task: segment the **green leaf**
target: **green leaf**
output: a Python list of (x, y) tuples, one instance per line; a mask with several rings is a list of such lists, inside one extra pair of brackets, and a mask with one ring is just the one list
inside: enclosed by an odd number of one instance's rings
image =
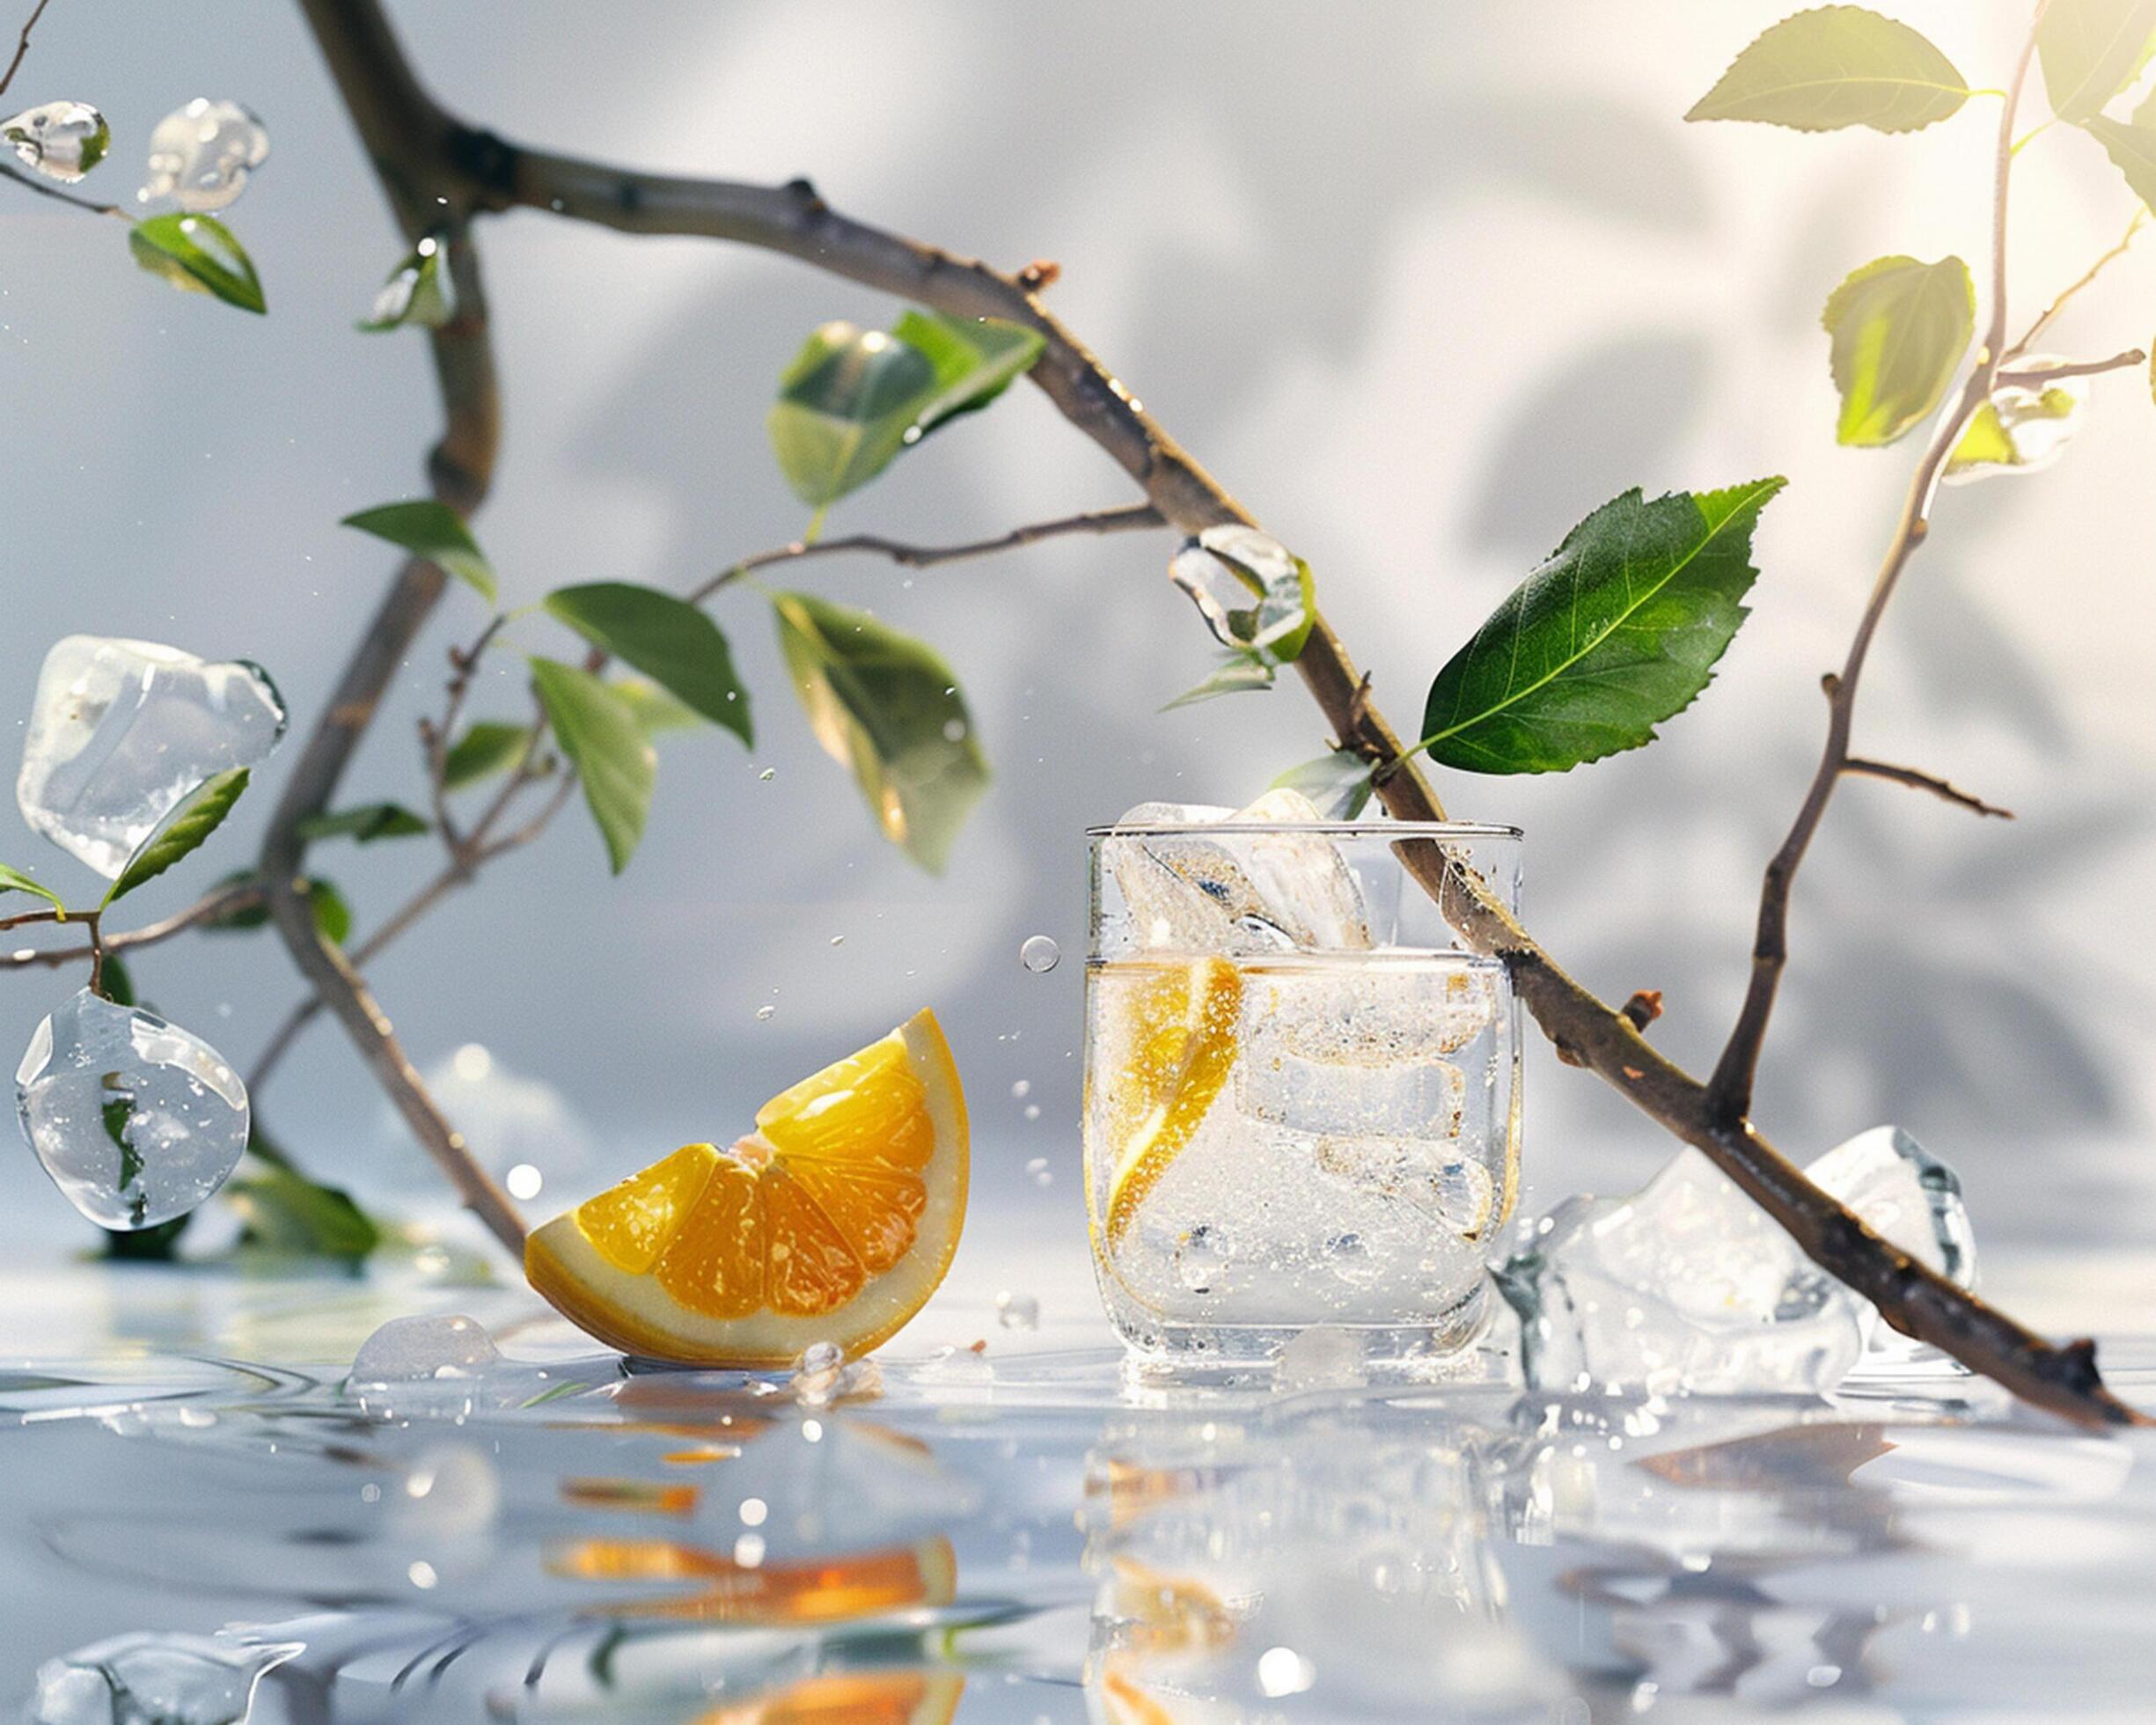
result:
[(240, 1243), (245, 1247), (355, 1262), (366, 1259), (381, 1243), (380, 1229), (344, 1191), (310, 1181), (291, 1168), (267, 1163), (262, 1172), (231, 1178), (223, 1191), (242, 1220), (244, 1230)]
[(1836, 435), (1844, 445), (1881, 446), (1897, 439), (1929, 415), (1943, 398), (1974, 334), (1975, 288), (1966, 264), (1954, 255), (1927, 265), (1912, 257), (1896, 255), (1874, 260), (1854, 271), (1830, 295), (1822, 321), (1830, 338), (1830, 368), (1843, 401)]
[(8, 865), (0, 864), (0, 892), (20, 892), (31, 894), (46, 900), (64, 915), (67, 907), (59, 896), (30, 876)]
[(132, 856), (102, 901), (106, 907), (171, 868), (201, 846), (225, 819), (249, 783), (250, 770), (241, 767), (217, 774), (205, 782), (161, 830), (152, 833)]
[(1197, 686), (1161, 707), (1161, 712), (1168, 712), (1225, 695), (1265, 689), (1272, 686), (1276, 674), (1274, 667), (1258, 655), (1240, 650), (1229, 650), (1216, 670)]
[(1330, 820), (1353, 820), (1366, 809), (1374, 793), (1374, 763), (1349, 752), (1337, 751), (1287, 770), (1273, 780), (1268, 789), (1296, 790), (1318, 808), (1321, 817)]
[(172, 213), (150, 217), (131, 225), (129, 246), (139, 267), (185, 290), (209, 293), (229, 305), (259, 314), (266, 312), (266, 302), (257, 273), (243, 246), (223, 224), (206, 215)]
[(2156, 0), (2048, 0), (2037, 30), (2037, 46), (2051, 111), (2062, 121), (2079, 125), (2092, 121), (2109, 100), (2134, 81), (2156, 44)]
[(384, 802), (312, 815), (297, 823), (297, 834), (311, 841), (348, 836), (363, 844), (382, 840), (424, 835), (432, 830), (429, 820), (397, 804)]
[(869, 616), (796, 591), (773, 595), (781, 644), (795, 688), (819, 744), (832, 758), (850, 767), (883, 835), (931, 872), (942, 871), (957, 832), (986, 787), (989, 774), (966, 708), (947, 662), (925, 644)]
[(150, 1228), (129, 1230), (105, 1230), (105, 1258), (109, 1260), (137, 1262), (169, 1262), (177, 1259), (177, 1241), (194, 1218), (192, 1211)]
[(560, 588), (546, 597), (544, 608), (595, 645), (647, 674), (705, 718), (736, 733), (746, 745), (752, 741), (747, 695), (736, 673), (725, 636), (701, 609), (666, 592), (643, 586), (615, 582)]
[(862, 330), (842, 319), (817, 329), (781, 378), (780, 395), (768, 417), (768, 435), (782, 471), (798, 498), (819, 510), (876, 476), (904, 447), (907, 433), (939, 393), (935, 365), (921, 351), (884, 332)]
[(113, 1003), (123, 1007), (134, 1007), (140, 1002), (130, 971), (118, 955), (110, 955), (104, 959), (101, 970), (101, 990), (105, 997)]
[(2130, 125), (2100, 114), (2084, 122), (2084, 129), (2102, 144), (2137, 197), (2145, 203), (2156, 198), (2156, 96), (2152, 96), (2137, 109)]
[(372, 534), (429, 562), (466, 582), (491, 603), (497, 598), (498, 584), (495, 574), (461, 517), (445, 505), (435, 500), (414, 500), (374, 507), (344, 518), (341, 524)]
[(643, 678), (625, 678), (611, 680), (607, 686), (630, 708), (642, 733), (649, 738), (668, 733), (702, 729), (706, 722), (701, 716), (661, 686)]
[(612, 873), (624, 870), (643, 833), (656, 778), (656, 754), (629, 704), (604, 681), (586, 672), (541, 657), (531, 660), (536, 688), (562, 749), (579, 774), (588, 806), (605, 843)]
[(405, 327), (441, 327), (452, 321), (457, 311), (453, 285), (445, 267), (446, 236), (438, 231), (422, 238), (414, 250), (390, 274), (375, 297), (370, 317), (356, 325), (362, 333), (378, 333)]
[[(130, 1130), (135, 1112), (135, 1095), (122, 1087), (121, 1074), (108, 1071), (100, 1081), (111, 1095), (100, 1105), (101, 1124), (107, 1137), (118, 1151), (117, 1190), (124, 1195), (129, 1187), (137, 1185), (143, 1168), (142, 1154), (130, 1141)], [(130, 1200), (135, 1220), (140, 1222), (146, 1215), (147, 1195), (137, 1189)]]
[(1512, 593), (1436, 677), (1426, 701), (1421, 743), (1435, 760), (1466, 770), (1506, 774), (1560, 771), (1653, 741), (1655, 727), (1696, 699), (1748, 612), (1741, 601), (1757, 576), (1749, 559), (1758, 512), (1786, 482), (1771, 478), (1709, 494), (1675, 493), (1647, 503), (1635, 488), (1597, 510), (1572, 531), (1556, 554)]
[(522, 759), (530, 745), (532, 732), (531, 727), (499, 722), (480, 721), (472, 723), (444, 754), (444, 789), (452, 791), (463, 789), (510, 767)]
[(1715, 84), (1684, 116), (1687, 121), (1751, 121), (1815, 132), (1862, 125), (1886, 134), (1915, 130), (1954, 115), (1971, 93), (1954, 64), (1921, 33), (1909, 26), (1859, 6), (1831, 5), (1797, 13), (1768, 28), (1736, 57)]
[[(334, 944), (344, 945), (351, 931), (354, 914), (341, 891), (331, 882), (317, 876), (307, 880), (307, 893), (318, 931)], [(259, 899), (203, 921), (201, 926), (208, 932), (238, 932), (259, 929), (270, 922), (268, 906)], [(233, 872), (218, 882), (213, 892), (254, 881), (254, 870), (245, 870)], [(109, 982), (113, 961), (107, 960), (106, 973)]]
[(1037, 332), (1004, 320), (987, 319), (960, 319), (933, 312), (908, 309), (894, 325), (891, 334), (928, 359), (935, 375), (935, 393), (916, 420), (923, 436), (954, 418), (986, 407), (1037, 362), (1045, 340)]

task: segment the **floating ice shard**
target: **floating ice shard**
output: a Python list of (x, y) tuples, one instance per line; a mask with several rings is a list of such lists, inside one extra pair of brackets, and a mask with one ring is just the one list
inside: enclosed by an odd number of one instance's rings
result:
[(268, 131), (253, 114), (237, 102), (196, 98), (161, 120), (150, 134), (146, 180), (137, 196), (144, 202), (171, 197), (189, 212), (214, 212), (231, 205), (244, 191), (251, 172), (264, 163), (270, 149)]
[(17, 798), (28, 825), (109, 878), (117, 877), (136, 849), (187, 796), (215, 774), (264, 760), (284, 732), (286, 708), (266, 672), (246, 662), (209, 663), (167, 645), (77, 635), (56, 642), (43, 664), (24, 746)]
[[(1362, 950), (1371, 946), (1368, 921), (1354, 876), (1329, 839), (1316, 833), (1223, 832), (1218, 834), (1138, 833), (1108, 840), (1103, 852), (1145, 947), (1197, 953), (1247, 956), (1270, 951)], [(1301, 792), (1274, 789), (1243, 810), (1231, 811), (1206, 805), (1144, 803), (1128, 811), (1117, 825), (1133, 828), (1187, 824), (1296, 824), (1320, 820), (1318, 811)]]
[(148, 1011), (114, 1004), (84, 988), (40, 1023), (16, 1075), (18, 1106), (24, 1133), (42, 1165), (65, 1196), (90, 1220), (108, 1230), (132, 1230), (157, 1226), (194, 1210), (224, 1185), (246, 1147), (249, 1114), (247, 1091), (237, 1074), (209, 1044)]
[(1881, 1126), (1857, 1135), (1808, 1164), (1808, 1177), (1852, 1209), (1885, 1238), (1966, 1289), (1976, 1286), (1976, 1244), (1957, 1175), (1898, 1127)]
[(376, 1385), (472, 1376), (502, 1358), (488, 1332), (473, 1318), (457, 1314), (397, 1318), (382, 1325), (363, 1342), (354, 1359), (348, 1380), (355, 1385)]
[(0, 121), (0, 139), (12, 147), (20, 160), (46, 177), (66, 184), (78, 181), (107, 154), (111, 143), (109, 126), (97, 108), (80, 102), (62, 100), (42, 104)]
[(36, 1690), (25, 1713), (33, 1725), (238, 1725), (248, 1719), (256, 1686), (265, 1673), (306, 1650), (300, 1642), (249, 1642), (224, 1631), (214, 1637), (180, 1633), (122, 1634), (45, 1662), (36, 1673)]
[[(1889, 1351), (1903, 1346), (1866, 1304), (1811, 1263), (1789, 1237), (1698, 1150), (1684, 1149), (1631, 1200), (1570, 1199), (1529, 1231), (1523, 1247), (1495, 1276), (1521, 1318), (1524, 1369), (1532, 1388), (1558, 1393), (1596, 1388), (1650, 1393), (1818, 1394), (1831, 1389), (1858, 1363), (1871, 1336)], [(1974, 1241), (1954, 1174), (1897, 1128), (1885, 1126), (1860, 1134), (1810, 1164), (1808, 1174), (1889, 1240), (1966, 1288), (1975, 1284)]]

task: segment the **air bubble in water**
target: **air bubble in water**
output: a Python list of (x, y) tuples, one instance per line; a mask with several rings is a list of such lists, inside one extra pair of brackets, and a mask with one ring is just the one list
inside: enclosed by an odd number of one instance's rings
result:
[(1054, 939), (1045, 935), (1033, 935), (1022, 943), (1020, 952), (1021, 963), (1030, 973), (1044, 974), (1053, 970), (1059, 963), (1061, 956), (1060, 946)]
[(98, 109), (84, 103), (62, 100), (42, 104), (0, 121), (0, 139), (11, 146), (21, 161), (47, 178), (64, 183), (77, 182), (108, 153), (111, 139), (108, 125)]

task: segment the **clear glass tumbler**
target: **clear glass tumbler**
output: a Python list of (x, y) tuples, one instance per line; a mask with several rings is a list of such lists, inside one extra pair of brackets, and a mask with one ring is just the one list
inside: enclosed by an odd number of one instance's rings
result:
[(1488, 1297), (1485, 1263), (1517, 1196), (1520, 1104), (1518, 1015), (1505, 966), (1462, 947), (1420, 881), (1471, 869), (1491, 895), (1517, 910), (1522, 835), (1508, 826), (1369, 822), (1126, 826), (1092, 830), (1084, 1114), (1085, 1180), (1096, 1278), (1107, 1311), (1140, 1369), (1174, 1376), (1265, 1367), (1304, 1329), (1346, 1330), (1365, 1371), (1412, 1368), (1459, 1351), (1480, 1332)]

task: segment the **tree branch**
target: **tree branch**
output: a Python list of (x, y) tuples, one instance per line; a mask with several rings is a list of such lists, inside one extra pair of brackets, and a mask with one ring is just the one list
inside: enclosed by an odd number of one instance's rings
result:
[(1922, 771), (1866, 758), (1852, 756), (1842, 761), (1841, 771), (1845, 774), (1869, 776), (1921, 789), (1977, 814), (2012, 820), (2015, 818), (2012, 811), (1990, 804), (1940, 777)]
[(2001, 364), (2008, 364), (2028, 351), (2035, 341), (2055, 321), (2074, 297), (2088, 288), (2108, 266), (2126, 253), (2148, 217), (2149, 210), (2145, 203), (2138, 207), (2120, 239), (2094, 261), (2079, 278), (2063, 290), (2002, 356)]
[(1996, 385), (2037, 390), (2060, 379), (2094, 375), (2145, 364), (2149, 357), (2145, 350), (2133, 347), (2101, 360), (2061, 363), (2054, 365), (1997, 371), (1994, 380)]
[[(406, 560), (357, 647), (277, 804), (263, 848), (260, 870), (275, 926), (305, 979), (340, 1021), (414, 1134), (472, 1210), (505, 1247), (521, 1259), (524, 1227), (513, 1204), (478, 1163), (433, 1102), (349, 958), (319, 933), (304, 892), (303, 821), (326, 808), (388, 686), (444, 590), (444, 573), (430, 562)], [(436, 170), (442, 118), (412, 79), (376, 5), (333, 0), (301, 0), (304, 11), (407, 240), (442, 231), (458, 312), (452, 323), (429, 332), (446, 422), (428, 464), (436, 497), (467, 517), (485, 497), (499, 444), (499, 400), (480, 275), (457, 182)]]
[(0, 94), (4, 94), (11, 84), (28, 50), (33, 32), (49, 4), (49, 0), (38, 0), (38, 4), (20, 29), (18, 44), (4, 73), (0, 73)]
[[(208, 893), (186, 908), (156, 922), (117, 935), (101, 936), (101, 947), (109, 955), (160, 943), (186, 930), (240, 912), (264, 902), (259, 884), (250, 880), (234, 883)], [(95, 958), (92, 945), (77, 947), (21, 951), (0, 957), (0, 970), (37, 966), (54, 968)], [(59, 919), (49, 912), (0, 921), (0, 930), (31, 921), (48, 921), (58, 924)]]
[[(646, 175), (519, 149), (488, 133), (454, 124), (439, 132), (440, 113), (429, 102), (413, 148), (441, 136), (458, 195), (492, 209), (524, 205), (639, 233), (699, 233), (775, 251), (957, 316), (994, 316), (1036, 329), (1046, 344), (1030, 376), (1071, 422), (1127, 471), (1167, 523), (1187, 532), (1252, 518), (1137, 405), (1129, 393), (1039, 302), (1040, 273), (1021, 279), (836, 215), (803, 180), (772, 187)], [(1405, 859), (1473, 949), (1505, 960), (1522, 1000), (1560, 1052), (1594, 1070), (1684, 1142), (1697, 1146), (1786, 1230), (1814, 1260), (1877, 1306), (1895, 1328), (1934, 1345), (2035, 1404), (2085, 1423), (2130, 1423), (2138, 1417), (2102, 1386), (2088, 1342), (2052, 1347), (1902, 1252), (1810, 1183), (1749, 1125), (1710, 1107), (1707, 1089), (1657, 1053), (1632, 1024), (1559, 968), (1476, 877), (1452, 865), (1426, 840)], [(1321, 618), (1296, 664), (1307, 687), (1343, 744), (1377, 763), (1400, 762), (1378, 788), (1387, 809), (1400, 819), (1443, 819), (1441, 802), (1372, 701), (1338, 637)], [(351, 13), (350, 33), (392, 48), (371, 0), (303, 0), (311, 12)], [(1919, 540), (1928, 485), (1916, 488), (1896, 541)], [(392, 89), (415, 88), (400, 60), (384, 74)], [(2002, 337), (1993, 332), (1983, 371), (1995, 365)], [(2004, 181), (1995, 211), (2003, 229)]]
[(896, 540), (873, 533), (858, 533), (813, 541), (799, 540), (742, 559), (684, 596), (689, 603), (700, 603), (744, 576), (763, 568), (834, 554), (860, 554), (880, 555), (904, 567), (921, 568), (991, 554), (1058, 537), (1074, 534), (1106, 534), (1167, 525), (1158, 509), (1148, 503), (1097, 510), (1045, 522), (1023, 525), (991, 538), (949, 545), (920, 545)]
[(1758, 1061), (1787, 958), (1787, 921), (1793, 884), (1850, 756), (1850, 740), (1857, 692), (1871, 645), (1907, 564), (1929, 533), (1928, 514), (1945, 465), (1971, 418), (1990, 400), (2006, 340), (2007, 225), (2013, 118), (2035, 48), (2035, 27), (2033, 22), (2017, 60), (2000, 118), (1994, 159), (1990, 317), (1976, 363), (1952, 412), (1942, 416), (1912, 475), (1900, 518), (1838, 676), (1829, 681), (1830, 725), (1819, 764), (1787, 835), (1765, 870), (1747, 994), (1710, 1081), (1709, 1101), (1718, 1125), (1733, 1127), (1749, 1112)]
[(99, 202), (67, 191), (0, 161), (0, 176), (21, 185), (39, 195), (57, 201), (70, 207), (97, 215), (118, 217), (131, 224), (133, 218), (120, 206)]

